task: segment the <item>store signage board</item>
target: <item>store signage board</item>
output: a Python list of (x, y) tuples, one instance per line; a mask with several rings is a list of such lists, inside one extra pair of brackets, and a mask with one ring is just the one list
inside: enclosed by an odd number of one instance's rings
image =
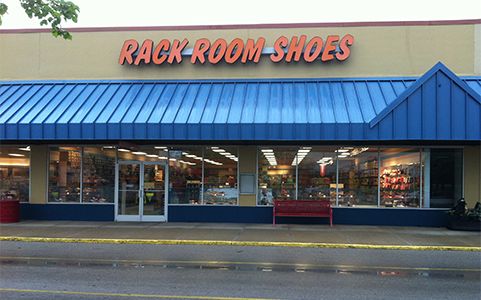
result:
[(229, 42), (221, 38), (212, 41), (202, 38), (195, 41), (192, 48), (187, 48), (189, 39), (177, 40), (162, 39), (156, 45), (153, 40), (147, 39), (140, 43), (134, 39), (125, 40), (121, 49), (119, 59), (119, 64), (137, 65), (146, 64), (160, 65), (165, 64), (181, 64), (186, 56), (191, 64), (217, 64), (223, 61), (230, 65), (239, 62), (244, 64), (249, 62), (258, 63), (262, 55), (267, 56), (269, 60), (275, 63), (283, 62), (302, 62), (311, 63), (315, 62), (344, 61), (350, 56), (351, 51), (350, 47), (354, 44), (354, 38), (350, 33), (341, 37), (337, 35), (329, 35), (324, 39), (318, 36), (309, 38), (305, 35), (293, 36), (289, 39), (283, 35), (274, 42), (273, 47), (265, 47), (265, 38), (261, 37), (256, 40), (252, 39), (243, 40), (238, 37)]

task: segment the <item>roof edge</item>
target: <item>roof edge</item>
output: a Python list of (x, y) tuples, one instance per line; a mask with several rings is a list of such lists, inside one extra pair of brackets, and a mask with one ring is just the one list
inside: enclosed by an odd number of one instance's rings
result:
[[(451, 25), (468, 25), (481, 24), (481, 19), (464, 19), (462, 20), (436, 20), (414, 21), (375, 21), (347, 22), (291, 23), (272, 23), (250, 24), (237, 24), (215, 25), (189, 25), (167, 26), (139, 26), (113, 27), (82, 27), (64, 28), (71, 32), (110, 32), (133, 31), (170, 31), (193, 30), (223, 30), (246, 29), (293, 28), (339, 27), (371, 27), (394, 26), (428, 26)], [(51, 32), (50, 28), (23, 28), (21, 29), (0, 29), (0, 34), (31, 33), (40, 33)]]
[(475, 91), (458, 76), (447, 67), (442, 62), (438, 62), (430, 69), (410, 86), (400, 95), (391, 103), (386, 107), (374, 118), (369, 122), (370, 127), (372, 128), (378, 124), (382, 120), (397, 107), (402, 103), (410, 96), (430, 78), (437, 72), (443, 72), (447, 77), (453, 81), (458, 85), (467, 93), (477, 101), (481, 104), (481, 96)]

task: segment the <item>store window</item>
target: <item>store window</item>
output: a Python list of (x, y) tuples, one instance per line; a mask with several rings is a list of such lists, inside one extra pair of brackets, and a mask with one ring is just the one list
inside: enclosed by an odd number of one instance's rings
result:
[(341, 147), (337, 149), (335, 154), (338, 156), (339, 172), (339, 181), (338, 185), (339, 189), (339, 206), (355, 207), (364, 206), (378, 206), (378, 148), (362, 147)]
[(202, 178), (202, 169), (203, 155), (202, 147), (173, 147), (169, 149), (169, 189), (168, 194), (169, 200), (169, 204), (201, 204)]
[(258, 151), (258, 205), (272, 205), (274, 200), (291, 200), (296, 199), (296, 157), (299, 147), (261, 147)]
[[(337, 148), (329, 147), (298, 147), (296, 156), (298, 163), (298, 199), (303, 200), (330, 200), (333, 206), (336, 202), (336, 153), (333, 151)], [(339, 193), (342, 194), (342, 187), (340, 187)]]
[(389, 148), (385, 149), (381, 148), (380, 152), (381, 166), (380, 175), (381, 207), (419, 207), (420, 203), (420, 150), (415, 148)]
[(65, 147), (50, 147), (49, 173), (48, 196), (48, 202), (80, 202), (81, 154), (81, 147)]
[(462, 197), (463, 157), (463, 149), (440, 149), (432, 148), (430, 151), (430, 171), (429, 169), (430, 179), (429, 191), (430, 197), (430, 208), (449, 208), (453, 206), (455, 202)]
[(104, 146), (102, 147), (84, 147), (82, 159), (83, 163), (82, 169), (83, 173), (83, 185), (82, 183), (83, 194), (82, 201), (89, 203), (114, 203), (115, 171), (116, 149), (112, 146)]
[(204, 189), (203, 200), (204, 204), (222, 204), (233, 205), (237, 204), (238, 195), (237, 176), (238, 154), (237, 147), (206, 147), (204, 150), (204, 180), (203, 191)]
[(0, 199), (17, 199), (23, 202), (29, 202), (29, 178), (30, 156), (30, 146), (6, 146), (0, 145)]

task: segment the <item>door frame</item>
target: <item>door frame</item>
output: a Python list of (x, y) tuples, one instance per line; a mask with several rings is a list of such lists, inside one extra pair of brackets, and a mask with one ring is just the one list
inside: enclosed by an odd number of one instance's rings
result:
[[(147, 162), (136, 160), (118, 160), (115, 166), (115, 203), (114, 207), (115, 211), (115, 221), (149, 222), (167, 222), (168, 218), (168, 206), (169, 166), (167, 162), (160, 161), (154, 162)], [(118, 209), (119, 211), (119, 166), (122, 164), (139, 164), (139, 196), (139, 215), (120, 215)], [(164, 214), (162, 215), (150, 215), (144, 216), (143, 213), (144, 203), (143, 199), (144, 187), (144, 165), (159, 165), (164, 167)]]

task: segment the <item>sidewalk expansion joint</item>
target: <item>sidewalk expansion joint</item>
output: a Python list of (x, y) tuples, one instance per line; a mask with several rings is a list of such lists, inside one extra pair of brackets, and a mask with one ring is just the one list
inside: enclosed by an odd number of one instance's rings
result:
[(481, 247), (473, 246), (428, 245), (386, 245), (366, 244), (344, 243), (330, 243), (308, 242), (288, 242), (266, 241), (239, 241), (217, 240), (184, 240), (162, 239), (118, 239), (96, 238), (72, 238), (50, 237), (32, 237), (10, 236), (0, 236), (0, 241), (27, 242), (60, 243), (79, 243), (102, 244), (135, 244), (158, 245), (193, 245), (216, 246), (236, 246), (259, 247), (281, 247), (314, 248), (328, 248), (351, 249), (367, 249), (390, 250), (403, 250), (426, 251), (458, 251), (481, 252)]

